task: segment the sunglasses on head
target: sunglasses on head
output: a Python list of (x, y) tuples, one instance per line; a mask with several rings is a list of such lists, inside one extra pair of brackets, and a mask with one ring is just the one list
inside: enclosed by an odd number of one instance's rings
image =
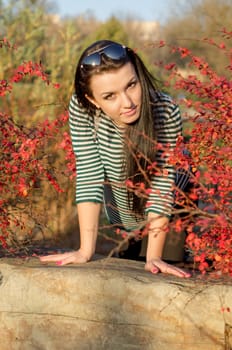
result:
[(102, 56), (104, 55), (105, 57), (110, 59), (114, 61), (119, 61), (127, 56), (127, 54), (126, 47), (119, 44), (113, 43), (97, 50), (85, 57), (83, 59), (81, 63), (81, 68), (89, 67), (100, 66), (102, 62)]

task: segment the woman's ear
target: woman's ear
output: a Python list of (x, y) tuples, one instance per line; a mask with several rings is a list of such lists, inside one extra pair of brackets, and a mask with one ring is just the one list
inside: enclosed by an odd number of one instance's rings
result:
[(95, 106), (98, 110), (100, 108), (98, 104), (96, 103), (94, 99), (90, 97), (86, 94), (85, 93), (85, 98), (89, 100), (88, 101), (94, 105), (95, 105)]

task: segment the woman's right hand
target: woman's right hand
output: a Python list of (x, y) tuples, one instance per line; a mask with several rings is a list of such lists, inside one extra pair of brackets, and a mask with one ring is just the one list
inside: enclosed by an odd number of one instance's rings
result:
[(87, 254), (80, 249), (76, 251), (75, 251), (58, 254), (49, 255), (45, 256), (40, 256), (39, 258), (42, 263), (45, 262), (55, 262), (57, 266), (58, 265), (61, 266), (69, 264), (75, 264), (84, 263), (88, 262), (91, 258), (92, 257), (88, 257)]

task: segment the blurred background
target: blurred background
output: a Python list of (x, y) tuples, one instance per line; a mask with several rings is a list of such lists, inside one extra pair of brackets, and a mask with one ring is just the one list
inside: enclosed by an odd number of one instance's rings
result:
[[(187, 76), (192, 73), (186, 61), (180, 58), (178, 54), (169, 48), (176, 46), (185, 47), (193, 51), (195, 55), (202, 57), (221, 75), (228, 74), (225, 70), (226, 61), (224, 55), (219, 55), (214, 46), (208, 44), (209, 37), (218, 43), (222, 41), (220, 31), (224, 28), (231, 29), (232, 7), (232, 0), (143, 0), (136, 4), (132, 1), (119, 0), (115, 3), (111, 1), (80, 1), (62, 0), (58, 1), (40, 0), (0, 0), (0, 36), (6, 38), (17, 47), (13, 50), (0, 50), (0, 79), (8, 79), (16, 67), (25, 61), (41, 62), (52, 83), (60, 83), (60, 89), (45, 88), (38, 79), (28, 79), (15, 85), (14, 91), (1, 101), (1, 110), (13, 117), (16, 123), (32, 128), (45, 119), (54, 120), (60, 115), (67, 111), (69, 100), (73, 90), (73, 81), (76, 65), (82, 50), (94, 41), (105, 38), (118, 41), (135, 49), (145, 62), (152, 73), (162, 82), (166, 79), (166, 71), (159, 68), (161, 62), (164, 66), (174, 61), (182, 73)], [(57, 145), (62, 139), (63, 132), (68, 132), (68, 124), (44, 150), (48, 157), (48, 165), (58, 170), (59, 183), (65, 192), (59, 194), (46, 183), (39, 184), (28, 202), (18, 204), (14, 207), (15, 215), (21, 216), (26, 223), (27, 229), (14, 228), (16, 241), (26, 242), (31, 240), (52, 239), (56, 244), (73, 248), (78, 245), (78, 233), (74, 189), (74, 181), (64, 176), (66, 164), (64, 152)], [(102, 236), (109, 231), (103, 216), (102, 221)], [(169, 93), (178, 99), (177, 93), (170, 88)], [(167, 45), (158, 45), (164, 41)]]

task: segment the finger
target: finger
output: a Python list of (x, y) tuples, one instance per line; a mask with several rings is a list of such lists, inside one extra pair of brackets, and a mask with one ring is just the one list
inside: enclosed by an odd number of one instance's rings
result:
[(75, 256), (71, 255), (67, 257), (62, 259), (63, 260), (57, 261), (57, 265), (62, 266), (70, 264), (75, 263), (77, 262), (75, 258)]
[(145, 270), (154, 273), (152, 274), (156, 274), (160, 272), (160, 269), (153, 263), (146, 263), (145, 266)]
[(163, 271), (162, 272), (164, 273), (173, 275), (177, 277), (186, 278), (190, 277), (192, 275), (188, 272), (186, 272), (180, 269), (170, 266), (169, 266)]
[(193, 275), (189, 272), (183, 271), (181, 272), (184, 272), (184, 278), (188, 278), (192, 276)]
[(145, 269), (147, 271), (149, 271), (153, 273), (153, 274), (157, 274), (159, 272), (166, 274), (170, 274), (176, 276), (176, 277), (187, 278), (191, 277), (191, 275), (190, 273), (176, 267), (168, 264), (162, 261), (151, 261), (147, 263), (146, 262)]
[(159, 273), (160, 271), (158, 267), (154, 266), (153, 266), (151, 270), (152, 273), (155, 274)]
[(181, 278), (182, 276), (186, 278), (191, 277), (191, 273), (187, 271), (185, 271), (179, 268), (175, 267), (174, 269), (179, 273), (181, 274)]
[(74, 253), (70, 253), (65, 256), (63, 256), (63, 258), (59, 261), (58, 262), (60, 266), (66, 265), (69, 264), (79, 262), (83, 262), (80, 260), (84, 260), (83, 261), (85, 260), (81, 259), (81, 255), (76, 253), (75, 251)]
[(57, 254), (44, 256), (40, 256), (39, 258), (41, 262), (50, 262), (48, 261), (54, 262), (62, 260), (67, 257), (67, 253), (63, 253), (65, 254)]

